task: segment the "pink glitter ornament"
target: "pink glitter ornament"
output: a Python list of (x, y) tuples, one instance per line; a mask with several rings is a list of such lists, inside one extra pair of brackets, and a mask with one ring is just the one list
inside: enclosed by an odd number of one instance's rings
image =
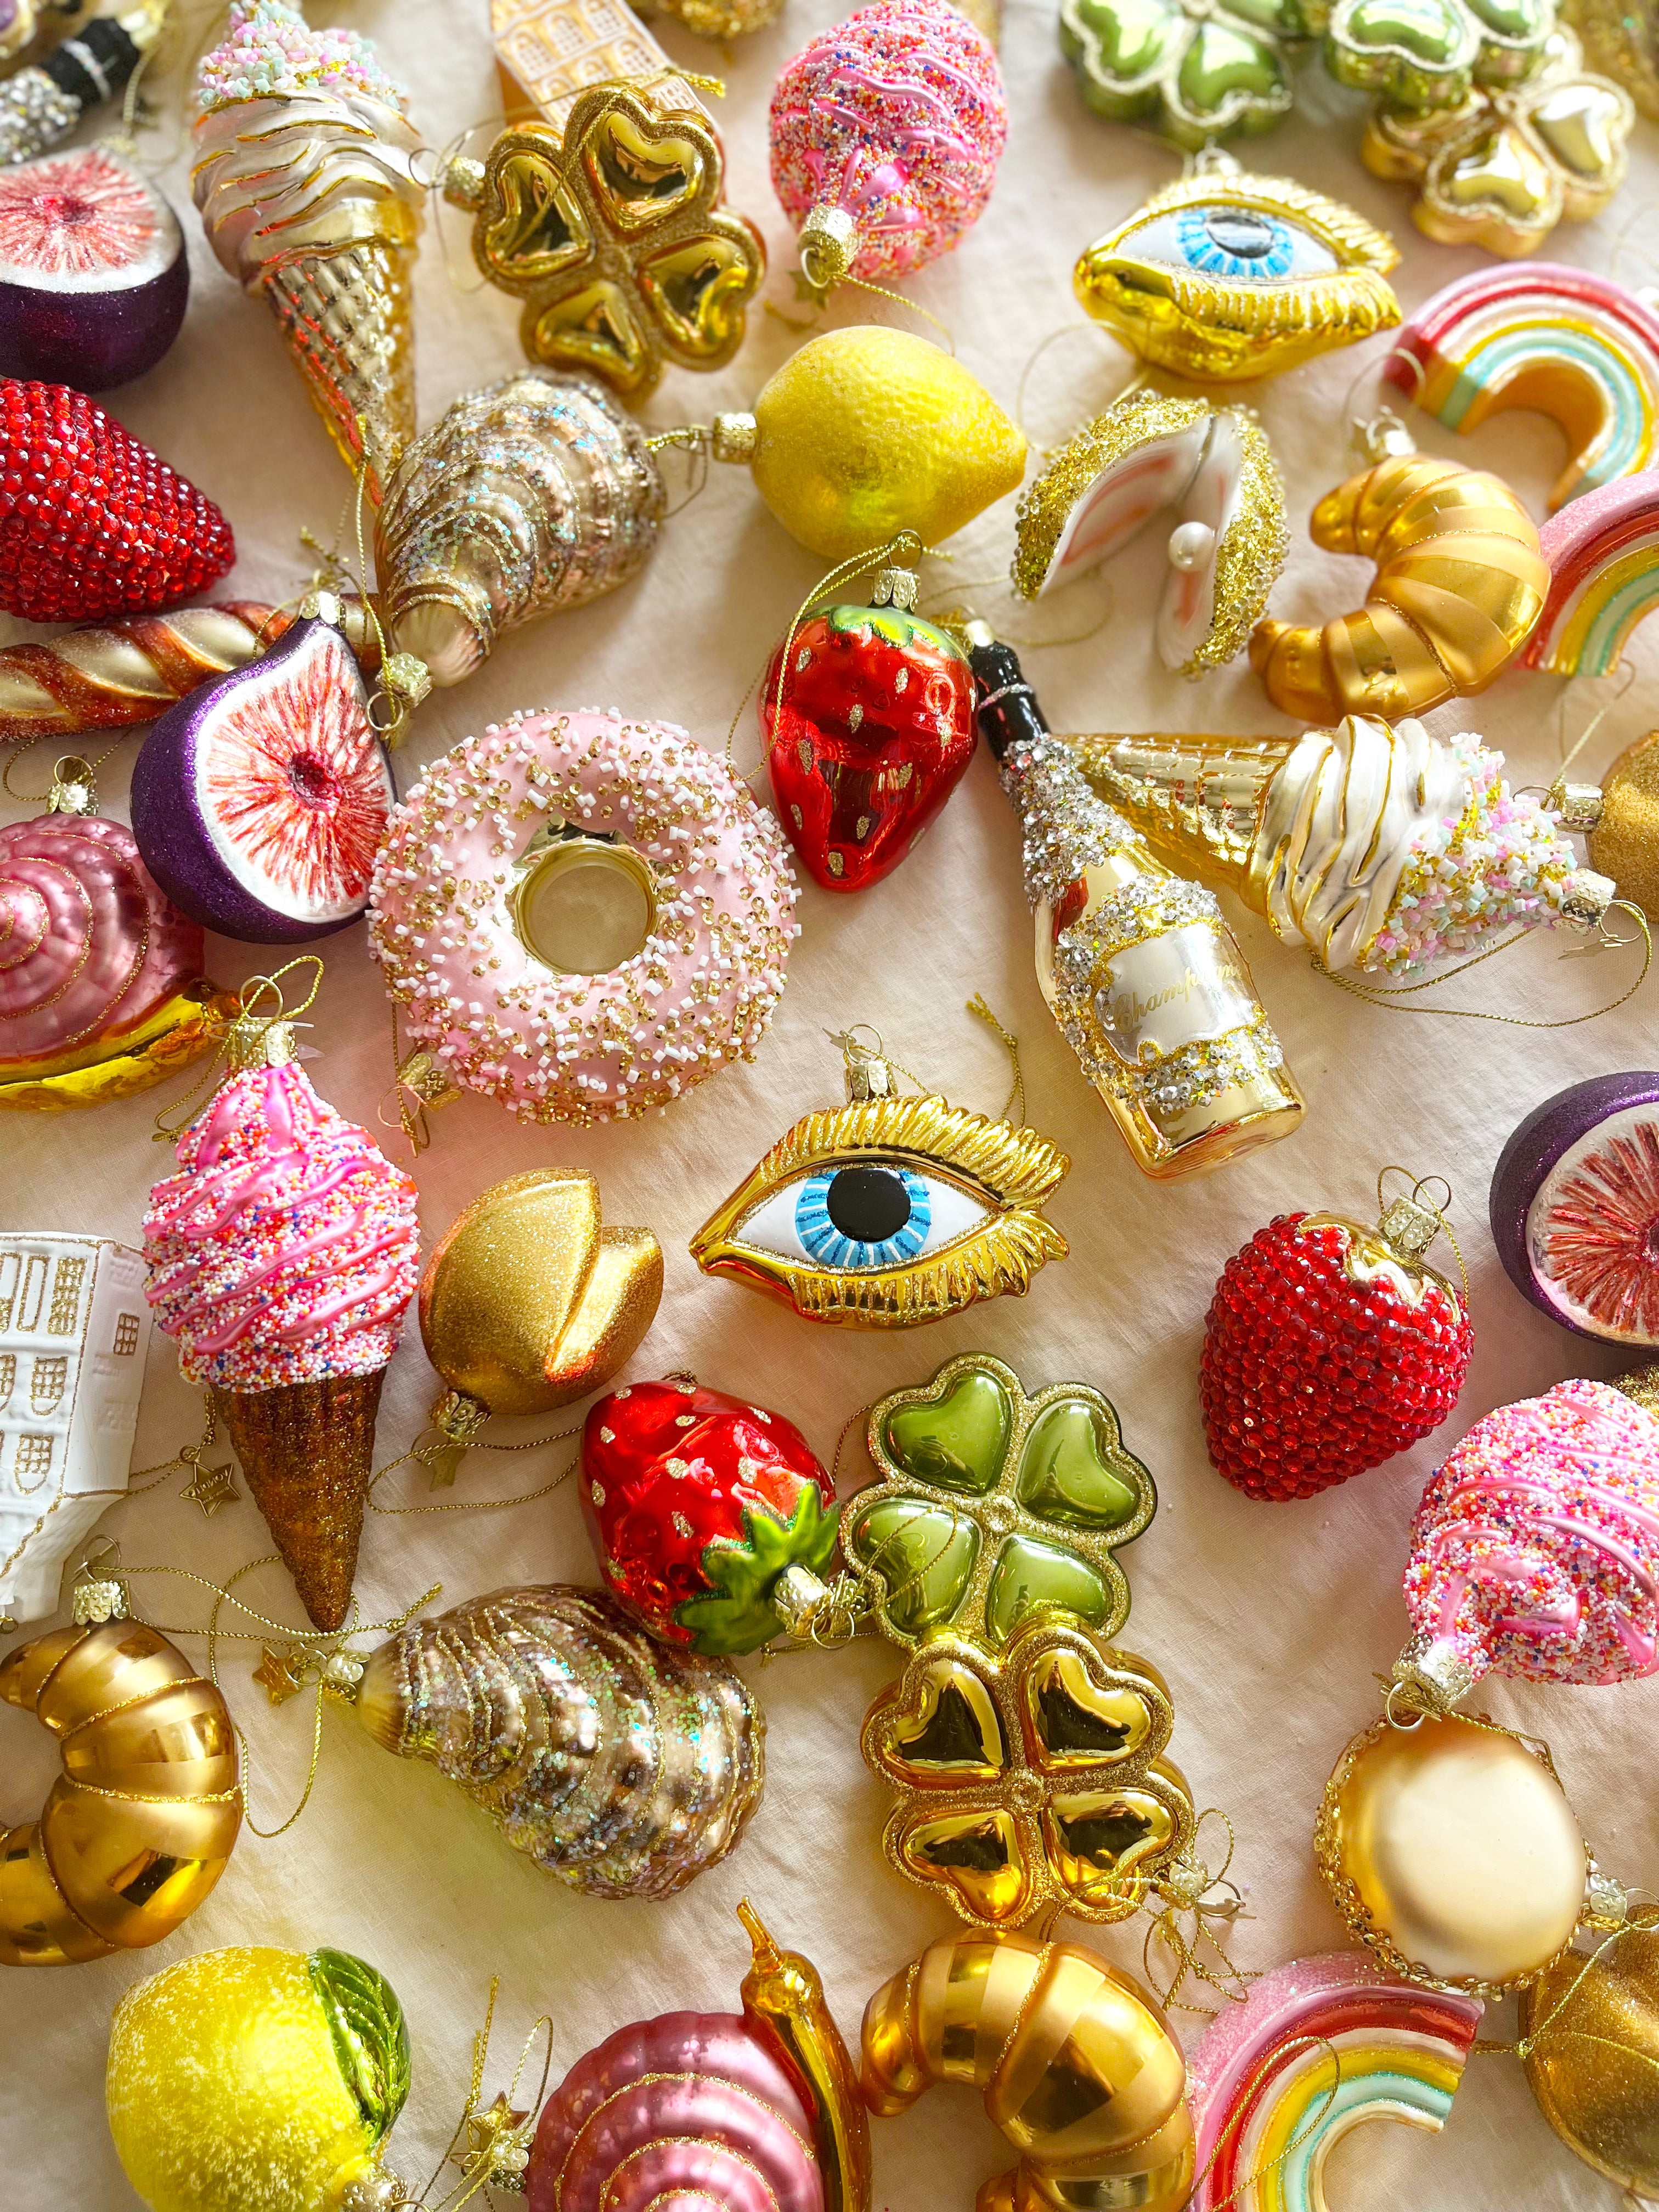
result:
[(998, 61), (989, 41), (947, 0), (879, 0), (814, 40), (785, 68), (775, 88), (769, 116), (772, 177), (781, 204), (799, 229), (802, 272), (813, 287), (825, 290), (847, 276), (878, 283), (923, 266), (954, 247), (986, 206), (1006, 136), (1006, 106)]
[(1618, 1388), (1573, 1378), (1534, 1398), (1498, 1409), (1475, 1425), (1428, 1484), (1415, 1516), (1403, 1590), (1417, 1634), (1396, 1671), (1449, 1703), (1486, 1674), (1606, 1686), (1659, 1669), (1659, 1422)]

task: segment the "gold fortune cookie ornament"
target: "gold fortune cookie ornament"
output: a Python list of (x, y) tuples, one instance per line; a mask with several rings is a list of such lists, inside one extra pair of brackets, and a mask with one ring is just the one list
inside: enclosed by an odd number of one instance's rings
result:
[(1659, 2197), (1659, 1909), (1649, 1905), (1632, 1913), (1628, 1925), (1587, 1954), (1569, 1950), (1522, 1995), (1520, 2019), (1528, 2081), (1545, 2118), (1567, 2148), (1635, 2198)]
[(664, 1285), (662, 1251), (650, 1229), (602, 1227), (599, 1190), (594, 1177), (582, 1170), (532, 1170), (494, 1185), (462, 1212), (433, 1253), (420, 1283), (419, 1322), (428, 1357), (447, 1386), (430, 1417), (449, 1444), (431, 1457), (434, 1481), (450, 1481), (467, 1443), (490, 1414), (538, 1414), (566, 1406), (604, 1386), (633, 1355), (655, 1317)]

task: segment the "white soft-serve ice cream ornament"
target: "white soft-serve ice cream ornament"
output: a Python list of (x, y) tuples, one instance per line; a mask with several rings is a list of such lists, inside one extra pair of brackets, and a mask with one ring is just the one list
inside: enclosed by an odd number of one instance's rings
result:
[(1553, 810), (1510, 789), (1502, 757), (1473, 732), (1438, 739), (1415, 719), (1395, 723), (1351, 714), (1333, 729), (1310, 729), (1299, 737), (1091, 735), (1069, 739), (1094, 790), (1134, 823), (1163, 856), (1208, 882), (1232, 890), (1287, 943), (1305, 942), (1322, 967), (1401, 977), (1418, 974), (1442, 958), (1479, 952), (1510, 930), (1562, 924), (1586, 933), (1598, 925), (1615, 892), (1612, 881), (1580, 865)]

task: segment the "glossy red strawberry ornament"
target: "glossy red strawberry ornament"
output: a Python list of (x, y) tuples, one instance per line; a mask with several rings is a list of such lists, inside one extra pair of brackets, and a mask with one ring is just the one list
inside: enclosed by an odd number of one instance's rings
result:
[(787, 834), (814, 881), (830, 890), (855, 891), (878, 881), (898, 866), (945, 804), (969, 765), (975, 741), (973, 677), (966, 656), (950, 635), (912, 612), (916, 580), (908, 569), (890, 569), (878, 578), (875, 605), (837, 605), (815, 610), (773, 657), (759, 704), (775, 798)]
[(1452, 1284), (1422, 1261), (1443, 1220), (1430, 1208), (1404, 1198), (1389, 1203), (1375, 1229), (1329, 1213), (1279, 1215), (1226, 1263), (1209, 1310), (1200, 1367), (1200, 1401), (1211, 1459), (1220, 1474), (1249, 1497), (1270, 1500), (1310, 1497), (1390, 1459), (1440, 1425), (1451, 1413), (1467, 1370), (1474, 1340), (1463, 1297)]
[(221, 510), (91, 399), (65, 386), (0, 378), (0, 611), (36, 622), (85, 621), (162, 609), (203, 591), (226, 573), (235, 558), (232, 532)]
[(781, 1632), (819, 1587), (836, 1545), (832, 1480), (797, 1428), (780, 1415), (684, 1379), (625, 1386), (599, 1400), (586, 1418), (581, 1449), (582, 1508), (602, 1571), (612, 1592), (662, 1639), (712, 1654), (738, 1654), (755, 1650)]

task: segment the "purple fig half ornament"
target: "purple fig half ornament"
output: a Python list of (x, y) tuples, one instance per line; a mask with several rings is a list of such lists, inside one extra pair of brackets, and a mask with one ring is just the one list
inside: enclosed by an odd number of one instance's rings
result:
[(293, 628), (264, 655), (190, 694), (156, 721), (135, 764), (131, 791), (133, 831), (148, 868), (180, 908), (215, 932), (250, 943), (301, 942), (347, 927), (367, 906), (374, 858), (396, 796), (386, 752), (370, 721), (360, 669), (339, 628), (340, 603), (330, 593), (318, 593)]
[(72, 148), (0, 173), (0, 376), (64, 385), (90, 393), (129, 382), (155, 365), (173, 344), (184, 319), (189, 292), (188, 264), (181, 229), (169, 205), (141, 174), (105, 147)]
[(1512, 1282), (1533, 1304), (1575, 1334), (1627, 1347), (1659, 1350), (1659, 1072), (1645, 1070), (1595, 1078), (1564, 1090), (1536, 1108), (1513, 1132), (1498, 1159), (1491, 1188), (1490, 1224), (1499, 1256)]

